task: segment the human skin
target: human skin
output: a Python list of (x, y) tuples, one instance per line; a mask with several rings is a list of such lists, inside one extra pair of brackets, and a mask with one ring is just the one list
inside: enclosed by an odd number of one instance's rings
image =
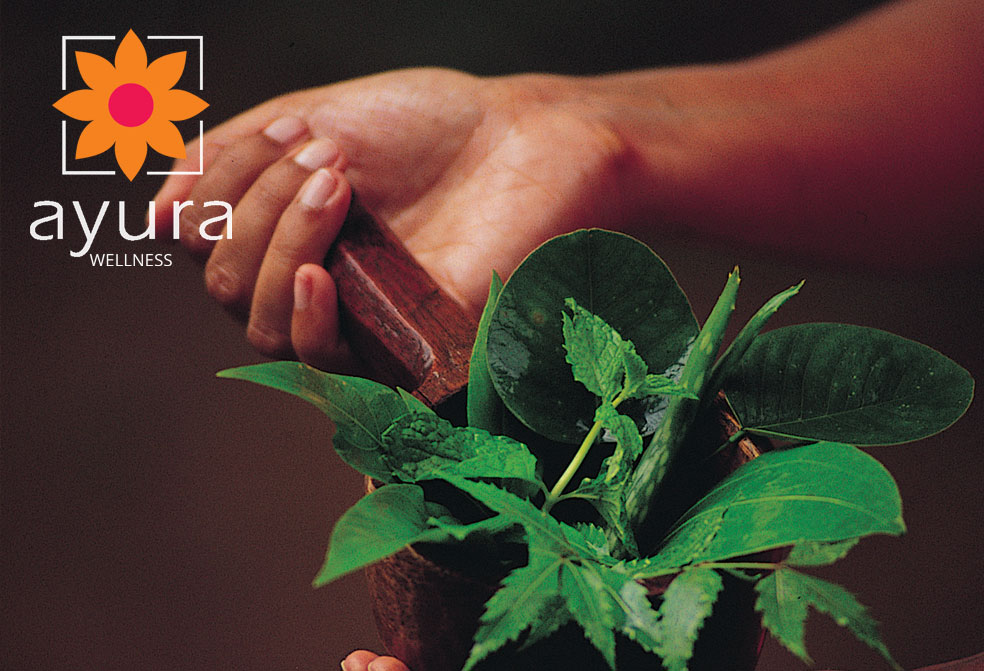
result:
[[(466, 308), (477, 313), (485, 299), (492, 268), (506, 277), (533, 247), (555, 235), (583, 227), (614, 228), (653, 242), (666, 230), (757, 244), (824, 260), (883, 267), (924, 267), (981, 258), (984, 169), (984, 4), (976, 0), (913, 0), (892, 4), (816, 38), (745, 61), (588, 77), (533, 75), (481, 78), (452, 70), (424, 69), (392, 72), (281, 96), (239, 115), (205, 135), (203, 176), (170, 176), (155, 199), (159, 222), (169, 222), (172, 202), (222, 200), (235, 204), (233, 237), (213, 243), (197, 235), (203, 209), (194, 206), (181, 211), (182, 245), (205, 262), (205, 281), (211, 296), (248, 321), (247, 338), (264, 355), (296, 358), (333, 371), (351, 365), (339, 332), (334, 284), (320, 263), (342, 224), (353, 190), (372, 213), (393, 229), (432, 277)], [(358, 651), (346, 671), (363, 671), (373, 653)], [(372, 671), (400, 671), (406, 667), (389, 658), (375, 661)], [(182, 160), (175, 170), (196, 167)]]
[[(483, 79), (452, 70), (426, 69), (391, 72), (278, 97), (224, 123), (204, 136), (204, 176), (170, 176), (155, 200), (159, 222), (169, 221), (172, 202), (223, 200), (236, 204), (234, 236), (214, 244), (196, 234), (203, 208), (190, 207), (181, 212), (182, 244), (206, 262), (205, 279), (211, 296), (248, 320), (247, 337), (262, 354), (298, 358), (323, 367), (342, 366), (345, 348), (337, 333), (333, 282), (319, 264), (338, 230), (352, 188), (371, 212), (392, 228), (435, 280), (470, 311), (480, 310), (493, 267), (504, 277), (539, 243), (562, 232), (593, 226), (621, 230), (651, 242), (667, 229), (770, 246), (792, 253), (870, 266), (920, 267), (979, 257), (983, 248), (979, 213), (984, 209), (984, 124), (979, 123), (984, 106), (984, 4), (968, 0), (918, 0), (891, 5), (807, 42), (741, 62), (586, 77), (522, 75)], [(333, 189), (318, 206), (300, 206), (298, 192), (313, 170), (290, 160), (312, 137), (330, 139), (339, 152), (325, 162)], [(273, 141), (261, 132), (279, 120), (296, 131)], [(293, 310), (296, 297), (307, 309)]]

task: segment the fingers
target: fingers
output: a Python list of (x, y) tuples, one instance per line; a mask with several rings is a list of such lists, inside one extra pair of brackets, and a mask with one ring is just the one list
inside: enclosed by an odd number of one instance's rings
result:
[[(216, 242), (205, 268), (206, 287), (213, 297), (235, 314), (245, 317), (253, 303), (263, 261), (268, 254), (278, 226), (287, 226), (289, 235), (303, 235), (303, 240), (284, 242), (284, 233), (279, 236), (281, 246), (310, 244), (319, 222), (318, 207), (291, 208), (312, 172), (327, 166), (342, 168), (343, 161), (335, 144), (327, 138), (307, 142), (296, 151), (275, 162), (260, 174), (243, 195), (232, 213), (232, 233)], [(333, 232), (328, 239), (328, 244), (335, 237)]]
[(342, 662), (342, 667), (343, 671), (409, 671), (407, 666), (395, 658), (386, 656), (378, 656), (371, 652), (364, 650), (358, 650), (347, 656)]
[(320, 369), (353, 374), (359, 367), (345, 340), (340, 337), (337, 298), (334, 282), (326, 270), (318, 264), (304, 264), (296, 271), (294, 279), (294, 296), (291, 323), (291, 341), (298, 359)]
[[(307, 125), (298, 118), (287, 116), (270, 123), (261, 133), (251, 135), (221, 150), (211, 162), (208, 168), (192, 187), (188, 197), (190, 204), (181, 208), (179, 216), (181, 243), (193, 254), (203, 257), (209, 253), (214, 243), (201, 233), (199, 227), (207, 217), (206, 202), (223, 201), (234, 207), (232, 220), (236, 222), (236, 211), (252, 219), (251, 211), (238, 206), (264, 171), (270, 169), (283, 174), (289, 162), (281, 160), (288, 150), (307, 135)], [(275, 187), (271, 176), (264, 181), (270, 194), (282, 193), (283, 189)], [(170, 224), (158, 217), (158, 226)], [(253, 198), (252, 202), (262, 201), (262, 198)], [(265, 210), (257, 214), (262, 215), (269, 213)], [(219, 231), (210, 231), (213, 237)], [(303, 173), (295, 170), (298, 177)]]
[[(316, 171), (303, 183), (294, 199), (286, 206), (270, 238), (257, 275), (251, 304), (247, 337), (257, 350), (269, 356), (286, 357), (294, 354), (291, 340), (295, 293), (295, 273), (304, 264), (321, 264), (344, 221), (351, 197), (350, 186), (339, 171), (323, 168)], [(317, 288), (319, 302), (312, 296), (308, 301), (301, 329), (304, 338), (306, 355), (313, 359), (324, 354), (313, 352), (314, 334), (326, 338), (330, 347), (337, 339), (337, 320), (335, 313), (334, 285), (325, 274), (313, 276), (312, 293)], [(306, 284), (302, 283), (301, 300)], [(309, 269), (305, 277), (312, 276)]]
[(186, 146), (186, 158), (177, 160), (172, 168), (172, 173), (190, 173), (186, 174), (170, 174), (154, 199), (158, 226), (170, 228), (174, 203), (188, 200), (193, 188), (203, 175), (202, 167), (211, 168), (216, 158), (221, 152), (248, 137), (259, 133), (282, 117), (289, 116), (300, 118), (306, 117), (306, 106), (295, 93), (268, 101), (221, 124), (207, 133), (201, 138), (197, 138)]

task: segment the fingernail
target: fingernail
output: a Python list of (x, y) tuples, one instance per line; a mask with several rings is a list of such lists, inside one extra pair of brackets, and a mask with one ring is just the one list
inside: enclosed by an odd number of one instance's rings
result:
[[(299, 270), (295, 272), (294, 285), (294, 311), (303, 311), (307, 309), (310, 303), (312, 289), (311, 280), (306, 274)], [(344, 670), (344, 661), (341, 666)]]
[(306, 181), (302, 188), (300, 195), (300, 201), (306, 206), (312, 209), (315, 209), (323, 207), (336, 188), (336, 179), (326, 168), (320, 168)]
[(280, 118), (271, 123), (263, 130), (263, 134), (275, 142), (281, 144), (285, 144), (298, 138), (307, 130), (306, 123), (295, 117), (289, 116)]
[(294, 157), (294, 161), (298, 164), (311, 170), (315, 170), (321, 167), (331, 164), (337, 157), (339, 153), (337, 145), (330, 138), (320, 138), (312, 141), (305, 145), (303, 149)]

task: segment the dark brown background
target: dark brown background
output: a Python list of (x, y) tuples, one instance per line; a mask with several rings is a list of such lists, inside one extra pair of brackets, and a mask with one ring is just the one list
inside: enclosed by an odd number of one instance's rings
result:
[[(100, 234), (95, 251), (171, 252), (170, 268), (95, 268), (68, 253), (79, 246), (78, 234), (61, 243), (33, 241), (28, 234), (38, 200), (79, 201), (92, 213), (105, 200), (125, 200), (133, 232), (158, 184), (151, 178), (61, 177), (58, 164), (60, 115), (49, 105), (60, 97), (58, 70), (62, 34), (204, 34), (206, 122), (209, 126), (281, 92), (396, 67), (438, 64), (488, 74), (533, 70), (589, 72), (739, 56), (809, 33), (853, 13), (852, 3), (762, 3), (786, 8), (750, 10), (741, 2), (704, 3), (694, 18), (690, 2), (638, 2), (616, 9), (603, 2), (401, 3), (346, 2), (184, 5), (46, 3), (3, 3), (2, 236), (2, 653), (3, 669), (174, 671), (332, 669), (349, 649), (377, 644), (359, 577), (318, 590), (310, 589), (333, 523), (359, 494), (359, 480), (332, 455), (326, 439), (328, 424), (316, 411), (285, 395), (212, 377), (217, 369), (259, 360), (244, 343), (241, 328), (205, 297), (198, 267), (177, 250), (155, 243), (122, 243), (112, 228)], [(981, 574), (980, 403), (951, 431), (909, 447), (872, 449), (900, 481), (910, 533), (902, 539), (872, 538), (825, 575), (846, 585), (871, 607), (899, 661), (911, 668), (984, 650), (984, 592)], [(703, 318), (733, 263), (741, 261), (743, 281), (739, 310), (745, 317), (771, 294), (806, 277), (808, 286), (777, 318), (783, 323), (817, 320), (851, 322), (887, 329), (935, 346), (984, 379), (980, 330), (984, 305), (980, 264), (947, 269), (882, 273), (820, 265), (782, 253), (678, 238), (657, 245)], [(888, 667), (822, 616), (810, 622), (808, 644), (821, 666), (861, 670)], [(773, 671), (803, 667), (771, 642), (759, 669)]]

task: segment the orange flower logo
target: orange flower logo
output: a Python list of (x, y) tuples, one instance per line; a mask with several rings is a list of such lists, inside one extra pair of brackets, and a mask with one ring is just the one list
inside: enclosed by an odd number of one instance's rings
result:
[(146, 51), (139, 38), (130, 30), (118, 45), (114, 64), (95, 54), (77, 51), (75, 55), (80, 75), (89, 88), (71, 92), (54, 103), (54, 107), (69, 117), (88, 122), (78, 140), (75, 155), (76, 160), (95, 156), (115, 147), (116, 160), (124, 174), (132, 181), (146, 160), (148, 145), (160, 154), (174, 158), (185, 158), (185, 144), (174, 122), (191, 118), (206, 108), (209, 104), (192, 93), (174, 89), (184, 70), (187, 52), (176, 52), (158, 58), (148, 65)]

